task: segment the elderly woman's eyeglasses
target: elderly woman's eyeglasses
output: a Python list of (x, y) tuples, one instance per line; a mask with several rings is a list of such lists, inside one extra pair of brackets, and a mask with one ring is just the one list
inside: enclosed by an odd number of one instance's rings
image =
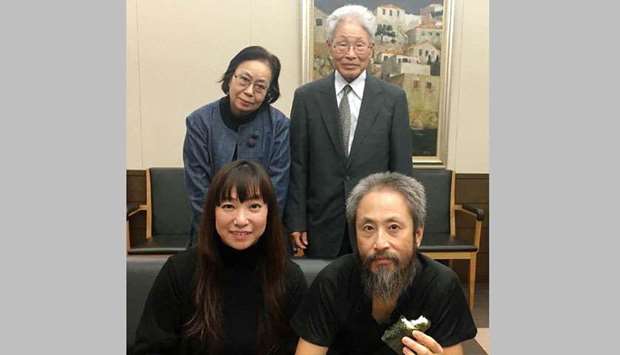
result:
[(256, 94), (261, 95), (266, 93), (269, 87), (269, 84), (263, 81), (254, 81), (248, 76), (244, 74), (234, 74), (233, 76), (237, 81), (240, 86), (245, 89), (252, 85), (253, 87), (253, 92)]
[(338, 41), (333, 44), (333, 47), (338, 54), (345, 54), (349, 52), (350, 48), (353, 48), (354, 52), (359, 55), (365, 54), (371, 47), (371, 45), (367, 43), (359, 41), (354, 43), (350, 43), (345, 41)]

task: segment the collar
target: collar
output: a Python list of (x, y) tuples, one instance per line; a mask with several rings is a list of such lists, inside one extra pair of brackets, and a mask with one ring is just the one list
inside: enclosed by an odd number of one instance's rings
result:
[(261, 252), (257, 243), (244, 250), (237, 250), (226, 245), (221, 239), (220, 235), (215, 235), (216, 240), (216, 244), (219, 250), (224, 266), (231, 268), (240, 268), (250, 270), (256, 269)]
[(262, 106), (247, 115), (243, 116), (235, 116), (232, 112), (230, 106), (230, 98), (227, 94), (219, 100), (220, 115), (225, 125), (232, 130), (239, 132), (239, 126), (250, 122), (254, 120), (257, 116), (258, 112), (262, 109)]
[(335, 78), (334, 82), (336, 94), (337, 96), (347, 84), (351, 86), (353, 92), (361, 99), (363, 95), (367, 73), (365, 69), (357, 78), (350, 82), (347, 82), (337, 70), (335, 72)]

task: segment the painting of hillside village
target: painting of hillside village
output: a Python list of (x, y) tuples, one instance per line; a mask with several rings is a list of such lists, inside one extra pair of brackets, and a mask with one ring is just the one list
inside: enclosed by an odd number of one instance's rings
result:
[(315, 16), (309, 20), (313, 28), (313, 41), (311, 78), (315, 80), (330, 74), (333, 70), (326, 43), (325, 20), (332, 11), (341, 6), (354, 3), (365, 6), (376, 15), (378, 27), (374, 38), (375, 46), (372, 60), (368, 70), (370, 74), (403, 88), (407, 95), (409, 110), (409, 119), (414, 149), (414, 156), (427, 157), (436, 157), (438, 153), (438, 132), (440, 108), (440, 99), (442, 95), (442, 81), (440, 67), (444, 34), (444, 3), (440, 0), (360, 0), (356, 1), (334, 0), (314, 0), (313, 12)]

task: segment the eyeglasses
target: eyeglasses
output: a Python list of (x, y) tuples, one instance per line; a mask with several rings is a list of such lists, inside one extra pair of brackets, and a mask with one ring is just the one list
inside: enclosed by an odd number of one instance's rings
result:
[(254, 81), (248, 76), (244, 74), (234, 74), (233, 76), (238, 82), (241, 87), (245, 89), (251, 85), (253, 86), (253, 92), (258, 95), (262, 95), (265, 94), (269, 87), (269, 84), (262, 81)]
[(370, 49), (372, 45), (364, 42), (349, 43), (345, 41), (340, 41), (333, 44), (333, 47), (338, 54), (344, 54), (348, 53), (350, 48), (353, 48), (354, 52), (359, 55), (365, 54)]

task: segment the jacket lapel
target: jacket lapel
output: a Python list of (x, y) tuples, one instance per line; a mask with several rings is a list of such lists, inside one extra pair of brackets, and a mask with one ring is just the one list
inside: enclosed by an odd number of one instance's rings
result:
[(382, 89), (378, 82), (379, 81), (368, 73), (367, 76), (359, 115), (349, 156), (347, 163), (348, 168), (353, 157), (357, 155), (363, 144), (364, 139), (370, 130), (376, 120), (381, 104), (383, 98), (381, 94), (382, 93)]
[(327, 129), (331, 141), (343, 161), (345, 158), (339, 118), (339, 114), (336, 95), (334, 87), (334, 72), (330, 75), (322, 80), (319, 90), (318, 99), (319, 107), (323, 121)]

